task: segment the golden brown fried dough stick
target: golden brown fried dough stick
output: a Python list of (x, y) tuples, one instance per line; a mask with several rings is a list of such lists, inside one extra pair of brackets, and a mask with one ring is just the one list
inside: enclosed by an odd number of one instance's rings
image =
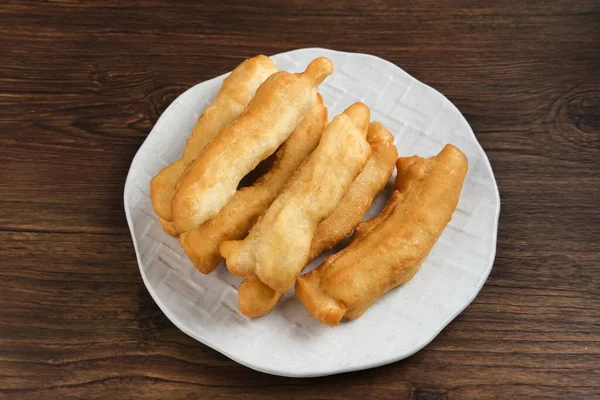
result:
[(238, 289), (240, 312), (252, 317), (263, 315), (271, 310), (283, 293), (290, 289), (307, 261), (313, 236), (318, 224), (333, 211), (355, 178), (364, 167), (371, 153), (366, 137), (370, 113), (368, 108), (362, 103), (356, 103), (337, 117), (326, 127), (319, 145), (269, 208), (260, 218), (244, 241), (226, 241), (221, 244), (220, 252), (226, 258), (227, 266), (232, 273), (247, 277)]
[(161, 170), (152, 180), (150, 186), (153, 206), (166, 232), (172, 235), (176, 233), (170, 222), (172, 218), (171, 202), (176, 190), (177, 183), (188, 165), (195, 160), (205, 146), (226, 126), (241, 115), (260, 85), (271, 75), (278, 70), (270, 58), (260, 55), (243, 62), (224, 80), (222, 86), (212, 104), (207, 107), (199, 118), (186, 144), (183, 154), (179, 160)]
[(299, 167), (304, 159), (317, 147), (327, 120), (327, 111), (320, 96), (317, 103), (286, 141), (275, 153), (275, 160), (270, 170), (255, 182), (252, 186), (240, 189), (218, 214), (198, 227), (180, 235), (179, 240), (186, 253), (198, 270), (206, 274), (212, 272), (219, 264), (222, 258), (219, 252), (219, 245), (225, 240), (239, 240), (244, 238), (262, 213), (266, 210), (279, 194), (285, 184)]
[(383, 188), (392, 174), (395, 162), (398, 156), (396, 147), (393, 142), (393, 136), (384, 126), (377, 122), (373, 122), (369, 126), (367, 140), (371, 147), (373, 152), (365, 167), (352, 183), (349, 189), (335, 209), (328, 217), (319, 224), (312, 240), (309, 260), (312, 260), (323, 252), (332, 248), (351, 232), (368, 210), (374, 198)]
[(286, 140), (317, 102), (317, 88), (322, 81), (333, 72), (333, 65), (329, 59), (322, 57), (312, 61), (304, 73), (296, 74), (281, 72), (273, 74), (260, 86), (252, 100), (242, 115), (221, 131), (204, 149), (194, 163), (190, 166), (182, 177), (177, 191), (172, 200), (172, 209), (175, 228), (179, 233), (190, 230), (218, 214), (222, 207), (232, 198), (241, 179), (272, 153)]
[(295, 284), (296, 295), (316, 319), (331, 326), (337, 325), (342, 318), (354, 319), (358, 317), (379, 298), (393, 288), (410, 280), (418, 270), (451, 218), (458, 202), (468, 165), (466, 156), (454, 146), (448, 145), (437, 155), (428, 159), (416, 157), (400, 158), (397, 163), (398, 172), (397, 189), (381, 217), (361, 224), (348, 247), (327, 259), (316, 269), (300, 277)]

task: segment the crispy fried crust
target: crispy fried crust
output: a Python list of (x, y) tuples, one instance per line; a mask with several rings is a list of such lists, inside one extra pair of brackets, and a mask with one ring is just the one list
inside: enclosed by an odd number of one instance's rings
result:
[(314, 317), (331, 326), (336, 326), (343, 317), (354, 319), (358, 317), (379, 298), (393, 288), (410, 280), (418, 270), (450, 219), (457, 205), (460, 193), (467, 171), (468, 164), (463, 152), (448, 144), (437, 156), (426, 159), (415, 157), (397, 159), (398, 173), (397, 188), (381, 216), (359, 225), (350, 245), (340, 252), (328, 258), (316, 269), (300, 277), (296, 282), (295, 289), (296, 295)]
[(352, 183), (349, 189), (335, 209), (328, 217), (319, 224), (312, 240), (309, 260), (313, 259), (323, 252), (332, 248), (351, 232), (368, 210), (374, 198), (383, 188), (392, 174), (395, 162), (398, 156), (396, 147), (393, 142), (394, 138), (384, 126), (377, 122), (373, 122), (369, 126), (367, 140), (372, 149), (373, 153), (365, 167)]
[(252, 186), (240, 189), (218, 214), (198, 227), (180, 235), (179, 240), (186, 253), (198, 270), (206, 274), (212, 272), (219, 264), (222, 258), (219, 252), (219, 245), (226, 240), (239, 240), (245, 237), (260, 215), (266, 210), (279, 194), (285, 184), (299, 167), (303, 160), (317, 147), (327, 120), (327, 110), (320, 96), (318, 102), (275, 154), (275, 160), (269, 171), (255, 182)]
[[(249, 316), (258, 316), (269, 312), (283, 293), (290, 289), (307, 261), (313, 236), (318, 224), (333, 211), (355, 178), (364, 167), (372, 152), (366, 138), (370, 112), (363, 103), (356, 103), (337, 117), (326, 127), (319, 145), (269, 208), (259, 219), (244, 241), (224, 241), (220, 247), (220, 252), (226, 259), (229, 270), (234, 274), (248, 277), (239, 289), (239, 305), (241, 312)], [(255, 297), (254, 292), (263, 294)]]
[(222, 86), (212, 104), (207, 107), (199, 118), (186, 144), (182, 157), (159, 172), (152, 180), (150, 186), (152, 203), (155, 211), (161, 219), (161, 223), (166, 232), (172, 235), (176, 234), (174, 227), (170, 222), (172, 218), (171, 202), (176, 190), (177, 183), (188, 165), (196, 159), (202, 150), (221, 130), (235, 119), (240, 116), (260, 85), (271, 75), (278, 70), (270, 58), (262, 55), (243, 61), (224, 81)]
[(203, 150), (197, 159), (186, 171), (180, 181), (179, 187), (172, 200), (173, 219), (176, 231), (180, 233), (190, 230), (218, 214), (222, 207), (232, 198), (241, 179), (262, 161), (273, 153), (288, 137), (317, 102), (317, 88), (322, 81), (333, 72), (333, 64), (326, 58), (321, 57), (312, 61), (304, 73), (298, 74), (279, 72), (272, 75), (260, 86), (252, 100), (242, 115), (221, 131)]

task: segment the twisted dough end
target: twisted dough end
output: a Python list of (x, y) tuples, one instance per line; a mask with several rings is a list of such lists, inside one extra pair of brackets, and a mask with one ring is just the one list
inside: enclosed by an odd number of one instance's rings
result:
[(304, 74), (306, 76), (315, 81), (317, 86), (326, 78), (333, 73), (333, 62), (325, 57), (318, 57), (309, 63)]

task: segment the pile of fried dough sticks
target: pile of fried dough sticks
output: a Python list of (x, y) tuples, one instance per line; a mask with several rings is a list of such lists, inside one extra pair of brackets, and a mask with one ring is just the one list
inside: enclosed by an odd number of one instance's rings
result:
[[(364, 103), (355, 103), (330, 121), (317, 87), (333, 72), (333, 63), (325, 57), (315, 58), (302, 73), (279, 72), (270, 58), (261, 55), (242, 62), (224, 81), (216, 97), (199, 118), (188, 140), (182, 157), (162, 170), (151, 182), (152, 204), (166, 233), (177, 237), (189, 258), (200, 272), (210, 274), (224, 258), (230, 272), (244, 278), (238, 289), (238, 308), (247, 317), (259, 317), (271, 311), (285, 292), (295, 286), (295, 294), (316, 319), (333, 327), (344, 317), (355, 320), (385, 293), (414, 276), (451, 218), (457, 204), (468, 167), (466, 156), (454, 146), (447, 144), (437, 156), (425, 159), (417, 156), (399, 158), (392, 134), (379, 122), (370, 122), (370, 110)], [(374, 199), (392, 175), (395, 166), (397, 170), (395, 189), (382, 213), (371, 220), (360, 222)], [(332, 248), (352, 232), (349, 245), (327, 258), (315, 269), (301, 276), (303, 268), (318, 255)], [(271, 168), (250, 186), (238, 188), (241, 180), (273, 153)]]

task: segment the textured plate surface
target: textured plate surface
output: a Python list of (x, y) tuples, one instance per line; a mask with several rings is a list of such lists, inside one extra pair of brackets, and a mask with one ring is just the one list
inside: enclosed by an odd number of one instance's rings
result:
[[(301, 377), (318, 376), (369, 368), (393, 362), (409, 356), (425, 346), (474, 299), (491, 270), (495, 254), (498, 216), (500, 208), (498, 189), (488, 160), (465, 119), (453, 104), (438, 92), (413, 78), (397, 66), (374, 56), (321, 49), (302, 49), (272, 56), (279, 68), (295, 72), (303, 70), (310, 60), (318, 56), (327, 56), (334, 62), (335, 72), (319, 87), (331, 118), (356, 101), (362, 101), (372, 109), (372, 120), (381, 122), (394, 134), (400, 157), (416, 154), (425, 157), (438, 153), (447, 142), (459, 147), (469, 158), (469, 170), (458, 207), (452, 219), (414, 279), (387, 294), (358, 319), (330, 328), (314, 320), (291, 292), (285, 295), (278, 307), (266, 317), (250, 320), (237, 311), (237, 286), (240, 280), (221, 266), (210, 275), (200, 274), (186, 257), (177, 240), (164, 233), (153, 210), (149, 196), (149, 182), (153, 176), (180, 156), (187, 138), (203, 109), (212, 101), (226, 75), (198, 84), (178, 97), (162, 115), (134, 158), (125, 184), (124, 201), (126, 214), (143, 280), (154, 300), (171, 321), (185, 333), (244, 365), (271, 374)], [(373, 204), (365, 219), (375, 216), (382, 210), (391, 192), (394, 176)], [(309, 269), (319, 265), (325, 255), (312, 262)]]

